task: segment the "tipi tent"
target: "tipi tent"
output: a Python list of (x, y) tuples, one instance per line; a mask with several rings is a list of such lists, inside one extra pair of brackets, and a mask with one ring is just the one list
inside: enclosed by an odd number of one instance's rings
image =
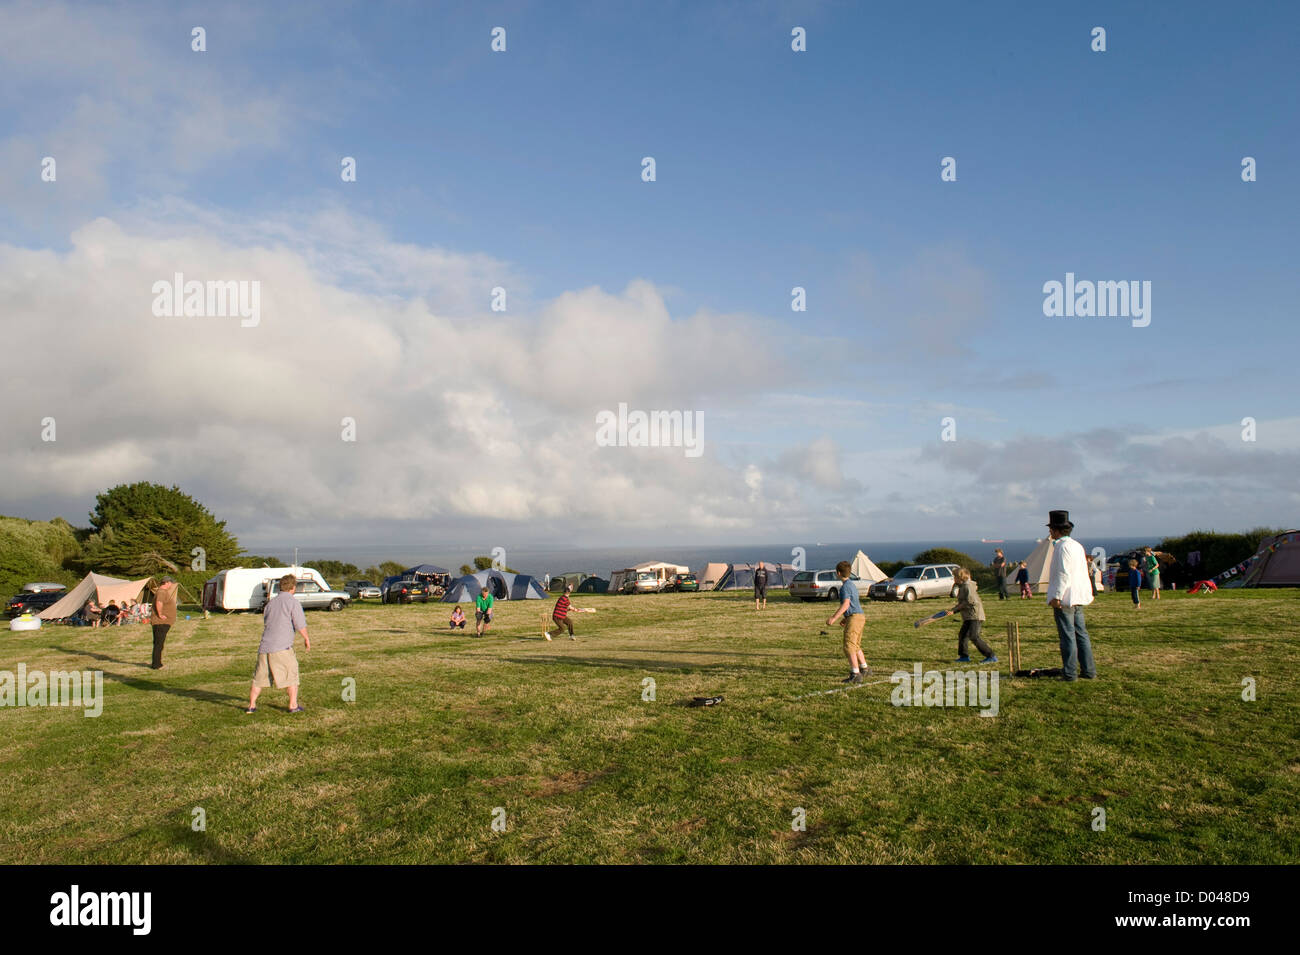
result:
[(479, 594), (482, 587), (487, 586), (491, 595), (500, 600), (545, 599), (546, 595), (537, 579), (528, 575), (491, 570), (487, 570), (458, 578), (447, 587), (441, 602), (472, 602)]
[(851, 563), (851, 573), (863, 581), (874, 583), (887, 579), (887, 576), (863, 551), (859, 550)]
[(707, 591), (714, 590), (727, 569), (728, 564), (719, 562), (709, 562), (698, 576), (699, 587), (700, 591)]
[(1262, 542), (1258, 554), (1242, 579), (1240, 587), (1300, 587), (1300, 531), (1292, 530)]
[(76, 614), (93, 595), (102, 607), (112, 599), (120, 604), (125, 600), (138, 600), (150, 578), (132, 581), (96, 574), (92, 572), (62, 598), (39, 614), (42, 620), (62, 619)]
[[(1029, 577), (1029, 583), (1034, 593), (1045, 593), (1048, 587), (1050, 574), (1050, 563), (1052, 551), (1052, 542), (1050, 538), (1038, 541), (1037, 545), (1025, 561)], [(1018, 563), (1011, 576), (1011, 581), (1013, 584), (1018, 567)]]
[[(727, 566), (715, 589), (720, 590), (737, 590), (752, 589), (754, 585), (754, 572), (759, 564), (734, 563)], [(787, 588), (797, 572), (793, 565), (762, 561), (768, 572), (768, 588)]]

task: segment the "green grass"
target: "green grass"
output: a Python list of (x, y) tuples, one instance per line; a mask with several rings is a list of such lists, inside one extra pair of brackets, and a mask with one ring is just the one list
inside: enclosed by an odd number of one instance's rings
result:
[[(1134, 612), (1126, 595), (1105, 595), (1087, 612), (1101, 678), (1095, 682), (1001, 681), (1000, 716), (982, 719), (974, 709), (895, 708), (886, 682), (825, 695), (846, 670), (827, 608), (776, 596), (760, 615), (743, 593), (582, 598), (578, 642), (544, 643), (539, 632), (550, 602), (501, 604), (495, 631), (482, 640), (446, 632), (447, 605), (359, 608), (307, 615), (315, 649), (300, 655), (306, 715), (290, 716), (283, 691), (265, 691), (258, 715), (243, 715), (261, 619), (241, 614), (180, 622), (173, 630), (163, 671), (148, 670), (149, 628), (55, 629), (1, 635), (0, 670), (98, 668), (105, 672), (105, 710), (96, 720), (70, 709), (0, 708), (0, 863), (288, 862), (1284, 863), (1300, 856), (1295, 809), (1300, 800), (1296, 622), (1300, 593), (1238, 590), (1204, 598), (1173, 593)], [(897, 669), (950, 667), (958, 628), (945, 620), (916, 632), (910, 622), (945, 604), (928, 600), (914, 606), (870, 604), (864, 645), (878, 681)], [(1050, 614), (1040, 601), (987, 601), (986, 634), (1005, 660), (1005, 621), (1020, 621), (1025, 665), (1059, 665)], [(693, 696), (724, 694), (723, 705), (701, 709), (675, 705)], [(1246, 675), (1259, 682), (1256, 702), (1240, 699)], [(206, 810), (206, 832), (190, 829), (194, 806)], [(505, 808), (507, 832), (491, 829), (493, 808)], [(641, 701), (646, 676), (657, 682), (657, 702)], [(794, 808), (807, 810), (806, 832), (791, 829)], [(1106, 809), (1107, 831), (1090, 827), (1096, 806)], [(356, 703), (340, 698), (346, 677), (356, 680)]]

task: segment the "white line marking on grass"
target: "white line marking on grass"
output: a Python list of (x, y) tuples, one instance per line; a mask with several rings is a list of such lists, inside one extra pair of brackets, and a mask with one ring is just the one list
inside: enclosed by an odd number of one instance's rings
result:
[(868, 686), (891, 682), (888, 678), (846, 686), (833, 688), (793, 697), (795, 700), (808, 698), (813, 696), (833, 694), (862, 688)]

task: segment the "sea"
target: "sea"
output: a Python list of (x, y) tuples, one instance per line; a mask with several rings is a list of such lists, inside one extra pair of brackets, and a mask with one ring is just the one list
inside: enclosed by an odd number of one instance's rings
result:
[[(650, 561), (663, 561), (689, 567), (691, 572), (701, 572), (707, 563), (795, 562), (790, 543), (778, 544), (654, 545), (630, 547), (506, 550), (503, 563), (517, 572), (538, 576), (580, 572), (608, 578), (611, 571)], [(804, 565), (808, 570), (832, 569), (839, 560), (851, 560), (860, 548), (875, 562), (911, 560), (918, 552), (937, 547), (952, 548), (986, 564), (992, 561), (994, 549), (1000, 547), (1009, 561), (1026, 559), (1038, 543), (1033, 539), (997, 541), (987, 540), (869, 541), (805, 544)], [(475, 555), (493, 556), (490, 548), (456, 549), (417, 544), (344, 545), (298, 548), (299, 560), (310, 567), (311, 561), (330, 559), (353, 563), (362, 569), (390, 559), (409, 567), (424, 562), (457, 571), (462, 564), (470, 564)], [(1158, 544), (1159, 538), (1077, 536), (1089, 553), (1099, 546), (1109, 554), (1122, 553), (1140, 546)], [(287, 563), (293, 559), (294, 547), (259, 548), (257, 553), (281, 557)]]

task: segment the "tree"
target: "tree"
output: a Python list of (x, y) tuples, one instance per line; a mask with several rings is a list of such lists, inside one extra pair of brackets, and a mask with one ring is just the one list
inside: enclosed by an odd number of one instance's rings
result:
[(981, 590), (994, 590), (997, 585), (992, 569), (969, 555), (949, 548), (932, 548), (916, 554), (913, 562), (917, 564), (956, 564), (967, 569)]
[(98, 495), (90, 515), (91, 533), (85, 543), (80, 562), (85, 569), (126, 576), (171, 573), (196, 594), (203, 581), (216, 569), (236, 565), (240, 554), (239, 542), (225, 530), (225, 522), (217, 520), (206, 508), (175, 486), (169, 487), (144, 482), (114, 487)]
[[(468, 570), (464, 569), (469, 565), (462, 565), (462, 569), (463, 573), (471, 573), (493, 569), (493, 561), (490, 556), (480, 555), (473, 558), (474, 570)], [(505, 567), (501, 569), (509, 573), (518, 573), (510, 567)]]

